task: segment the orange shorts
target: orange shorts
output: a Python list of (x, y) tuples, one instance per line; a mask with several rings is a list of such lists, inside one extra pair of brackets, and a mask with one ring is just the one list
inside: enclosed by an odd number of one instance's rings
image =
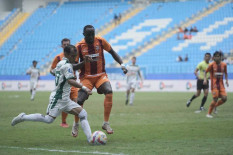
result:
[(109, 80), (107, 76), (107, 74), (102, 74), (101, 76), (95, 77), (85, 77), (81, 79), (80, 80), (81, 83), (85, 86), (91, 90), (95, 87), (95, 88), (99, 88), (103, 83), (108, 82), (109, 82)]
[(214, 89), (211, 91), (212, 93), (213, 98), (218, 98), (223, 96), (227, 96), (227, 94), (224, 88), (223, 88), (219, 90), (218, 89)]
[(71, 87), (70, 98), (72, 100), (79, 98), (78, 97), (78, 88), (74, 87)]

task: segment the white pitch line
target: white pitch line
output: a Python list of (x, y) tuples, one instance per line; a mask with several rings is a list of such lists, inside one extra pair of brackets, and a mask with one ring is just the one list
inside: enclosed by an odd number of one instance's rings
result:
[(20, 149), (29, 150), (42, 151), (55, 152), (70, 153), (80, 153), (85, 154), (83, 153), (88, 154), (96, 154), (111, 155), (126, 155), (121, 153), (119, 154), (112, 153), (106, 152), (101, 152), (97, 151), (91, 152), (85, 152), (77, 150), (59, 150), (53, 149), (37, 148), (27, 148), (21, 147), (5, 146), (0, 146), (0, 148), (13, 149)]

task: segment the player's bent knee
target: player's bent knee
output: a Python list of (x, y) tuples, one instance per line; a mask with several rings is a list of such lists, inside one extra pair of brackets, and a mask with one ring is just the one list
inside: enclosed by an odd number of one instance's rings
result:
[(104, 94), (112, 94), (112, 89), (110, 90), (106, 90)]
[(105, 95), (108, 94), (112, 94), (112, 88), (110, 82), (106, 82), (104, 83), (98, 88), (100, 92), (104, 93)]
[(85, 109), (82, 109), (82, 110), (79, 114), (78, 116), (80, 119), (81, 120), (87, 119), (87, 111), (86, 113)]
[(52, 117), (48, 115), (45, 116), (46, 123), (51, 124), (55, 119)]
[(223, 97), (222, 100), (224, 102), (226, 102), (227, 101), (227, 97)]
[(78, 99), (77, 103), (80, 105), (83, 105), (85, 100), (88, 99), (88, 95), (85, 91), (81, 90), (79, 90), (78, 95)]
[(84, 104), (84, 101), (78, 100), (77, 102), (80, 106)]

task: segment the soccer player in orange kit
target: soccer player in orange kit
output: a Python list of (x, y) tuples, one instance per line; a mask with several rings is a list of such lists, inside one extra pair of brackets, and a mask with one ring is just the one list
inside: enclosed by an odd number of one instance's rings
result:
[[(221, 105), (227, 101), (227, 94), (224, 86), (223, 79), (224, 73), (227, 87), (229, 86), (228, 81), (227, 67), (226, 63), (225, 63), (221, 61), (222, 57), (222, 55), (219, 51), (215, 51), (213, 59), (214, 59), (214, 62), (211, 63), (207, 69), (204, 75), (204, 85), (207, 84), (207, 80), (206, 76), (208, 72), (210, 72), (211, 86), (211, 90), (213, 98), (213, 100), (210, 105), (208, 113), (205, 117), (212, 118), (214, 117), (211, 114), (214, 108), (215, 108)], [(222, 98), (219, 100), (217, 99)]]
[[(113, 134), (113, 129), (110, 127), (109, 120), (110, 115), (112, 107), (112, 98), (113, 98), (111, 85), (106, 73), (105, 69), (105, 65), (104, 50), (111, 54), (115, 61), (117, 61), (121, 66), (121, 68), (126, 75), (127, 71), (127, 70), (120, 57), (112, 48), (111, 46), (104, 38), (95, 36), (95, 30), (93, 26), (91, 25), (86, 25), (83, 30), (84, 39), (77, 44), (76, 47), (78, 52), (77, 61), (76, 59), (77, 63), (78, 61), (82, 62), (85, 57), (88, 56), (92, 58), (92, 61), (88, 63), (85, 63), (84, 67), (81, 68), (81, 71), (79, 75), (80, 81), (82, 84), (91, 90), (95, 87), (96, 88), (98, 93), (100, 94), (104, 94), (105, 95), (104, 106), (104, 121), (102, 127), (108, 134)], [(85, 100), (87, 100), (89, 95), (85, 92), (80, 89), (78, 93), (78, 104), (83, 105)]]

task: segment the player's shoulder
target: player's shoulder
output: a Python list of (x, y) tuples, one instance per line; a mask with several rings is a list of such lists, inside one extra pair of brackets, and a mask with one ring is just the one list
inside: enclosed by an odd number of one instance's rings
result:
[(228, 65), (224, 62), (221, 62), (222, 66), (226, 66)]
[(57, 66), (61, 66), (60, 67), (66, 64), (68, 62), (64, 59), (63, 59), (59, 62), (58, 62)]
[(95, 36), (95, 39), (104, 40), (105, 40), (103, 37), (99, 36)]
[(216, 64), (214, 60), (213, 62), (209, 63), (209, 66), (214, 66), (212, 65)]
[(86, 44), (85, 40), (83, 39), (77, 43), (76, 44), (75, 46), (78, 47), (79, 45)]
[(60, 70), (64, 70), (68, 68), (71, 68), (73, 66), (71, 65), (73, 64), (69, 63), (70, 62), (65, 59), (64, 59), (57, 64), (57, 69), (61, 68), (60, 69)]
[(99, 36), (95, 36), (95, 39), (100, 40), (103, 42), (107, 42), (103, 37)]
[(202, 66), (206, 64), (206, 62), (204, 61), (202, 61), (198, 63), (198, 66)]
[(129, 64), (131, 65), (128, 66), (135, 67), (139, 68), (139, 65), (134, 64), (136, 65)]

